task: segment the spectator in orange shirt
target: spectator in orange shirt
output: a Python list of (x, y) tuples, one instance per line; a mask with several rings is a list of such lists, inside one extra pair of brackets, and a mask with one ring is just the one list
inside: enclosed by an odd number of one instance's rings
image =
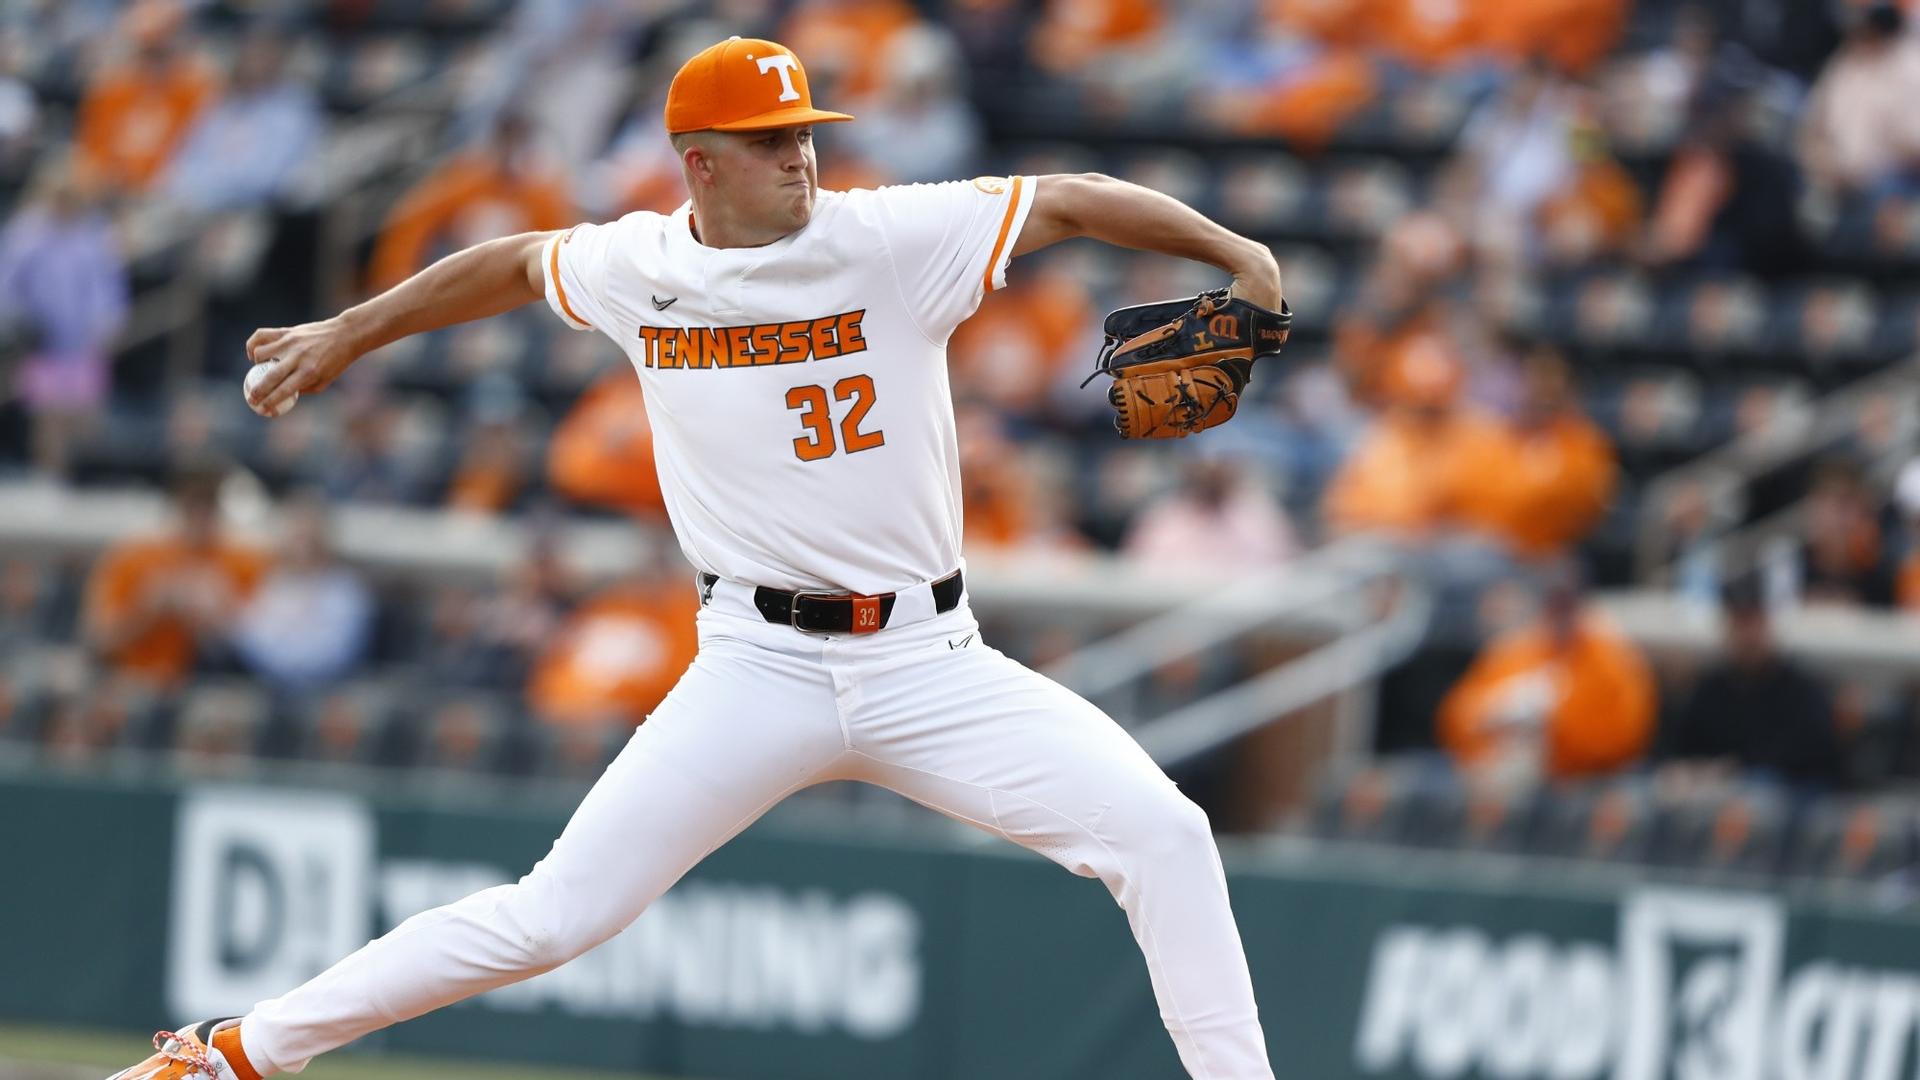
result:
[(1321, 57), (1283, 84), (1266, 91), (1262, 97), (1247, 103), (1244, 119), (1236, 128), (1246, 134), (1266, 134), (1286, 139), (1306, 154), (1323, 148), (1347, 121), (1376, 100), (1381, 83), (1375, 68), (1356, 52), (1336, 51)]
[(516, 417), (481, 417), (465, 433), (465, 445), (448, 486), (446, 505), (452, 509), (482, 515), (498, 514), (509, 509), (520, 497), (527, 470), (527, 437)]
[(641, 385), (631, 372), (623, 367), (604, 376), (580, 397), (554, 431), (549, 444), (547, 467), (549, 482), (558, 492), (575, 502), (664, 519), (665, 509), (653, 452), (653, 440)]
[(1056, 70), (1070, 69), (1108, 49), (1142, 44), (1159, 30), (1164, 22), (1164, 12), (1157, 0), (1046, 0), (1042, 19), (1035, 27), (1032, 38), (1035, 54), (1042, 64)]
[(1568, 132), (1575, 164), (1573, 175), (1560, 189), (1548, 197), (1538, 210), (1537, 226), (1541, 255), (1557, 266), (1579, 266), (1606, 255), (1624, 254), (1639, 237), (1645, 209), (1638, 186), (1607, 150), (1604, 131), (1593, 118), (1583, 116)]
[(1541, 345), (1527, 357), (1525, 393), (1520, 412), (1510, 430), (1502, 468), (1465, 489), (1464, 516), (1522, 558), (1538, 558), (1562, 552), (1596, 526), (1610, 499), (1617, 471), (1612, 448), (1603, 432), (1579, 411), (1567, 363), (1552, 346)]
[(516, 381), (496, 372), (482, 376), (468, 388), (466, 410), (470, 421), (462, 435), (463, 448), (447, 485), (446, 504), (453, 509), (480, 514), (496, 514), (511, 508), (520, 497), (530, 469), (532, 441), (523, 392)]
[(1223, 129), (1241, 135), (1284, 138), (1294, 150), (1310, 155), (1324, 148), (1344, 123), (1377, 98), (1380, 79), (1374, 63), (1360, 49), (1300, 42), (1292, 25), (1269, 23), (1266, 29), (1272, 39), (1262, 50), (1235, 54), (1241, 63), (1219, 62), (1199, 75), (1200, 84), (1193, 96), (1195, 114)]
[(1324, 515), (1333, 531), (1382, 533), (1407, 540), (1422, 540), (1443, 529), (1460, 526), (1472, 490), (1503, 473), (1509, 442), (1498, 421), (1457, 403), (1463, 375), (1459, 362), (1434, 338), (1408, 348), (1395, 370), (1389, 397), (1396, 403), (1378, 418), (1336, 474), (1324, 498)]
[(1165, 19), (1158, 0), (1048, 0), (1042, 18), (1036, 23), (1029, 40), (1034, 60), (1044, 69), (1059, 74), (1076, 73), (1102, 57), (1117, 51), (1143, 48), (1153, 43)]
[(1480, 22), (1480, 45), (1495, 57), (1516, 62), (1532, 57), (1545, 59), (1561, 71), (1577, 76), (1590, 74), (1598, 62), (1612, 52), (1625, 28), (1627, 9), (1622, 0), (1504, 0)]
[(1449, 0), (1435, 4), (1430, 0), (1382, 0), (1371, 7), (1369, 23), (1371, 42), (1399, 61), (1422, 70), (1435, 71), (1455, 65), (1485, 46), (1491, 13), (1483, 11), (1483, 0)]
[(832, 100), (852, 103), (878, 89), (884, 81), (894, 36), (922, 22), (912, 5), (900, 0), (803, 0), (785, 23), (778, 39), (807, 60), (809, 77), (816, 94), (828, 83), (832, 88)]
[[(1015, 548), (1021, 545), (1033, 527), (1033, 502), (1017, 450), (996, 431), (992, 436), (980, 435), (970, 442), (963, 442), (962, 490), (964, 543), (969, 550), (984, 548)], [(984, 420), (975, 425), (978, 431), (995, 422)]]
[(221, 643), (263, 574), (265, 560), (258, 552), (229, 540), (221, 532), (217, 501), (221, 473), (208, 465), (185, 469), (175, 482), (170, 496), (175, 519), (171, 530), (159, 536), (126, 540), (109, 549), (95, 565), (87, 585), (83, 612), (84, 632), (90, 646), (116, 670), (163, 687), (177, 687), (191, 671), (202, 651)]
[(1403, 357), (1429, 341), (1444, 339), (1449, 306), (1441, 290), (1465, 266), (1466, 246), (1458, 231), (1437, 212), (1419, 211), (1406, 215), (1387, 232), (1355, 302), (1339, 317), (1335, 329), (1335, 360), (1355, 400), (1372, 408), (1387, 408), (1397, 390), (1411, 385), (1397, 373)]
[[(1421, 407), (1428, 391), (1425, 380), (1417, 375), (1409, 377), (1408, 370), (1421, 368), (1423, 357), (1440, 353), (1449, 367), (1458, 367), (1452, 355), (1446, 305), (1434, 297), (1400, 312), (1388, 313), (1387, 319), (1374, 319), (1372, 313), (1356, 312), (1343, 316), (1335, 332), (1338, 365), (1354, 400), (1383, 415), (1403, 406)], [(1444, 392), (1449, 401), (1458, 391), (1450, 386)], [(1457, 372), (1450, 380), (1462, 378)]]
[(1569, 570), (1558, 575), (1545, 589), (1540, 620), (1492, 641), (1443, 701), (1437, 717), (1440, 741), (1463, 767), (1520, 782), (1543, 777), (1559, 780), (1607, 774), (1633, 763), (1647, 751), (1656, 723), (1656, 690), (1650, 668), (1637, 648), (1601, 614), (1584, 608), (1576, 575)]
[(1379, 89), (1376, 65), (1363, 49), (1372, 0), (1265, 0), (1244, 39), (1222, 43), (1194, 75), (1197, 84), (1190, 96), (1190, 112), (1226, 130), (1245, 136), (1269, 136), (1283, 138), (1295, 149), (1307, 154), (1323, 148), (1343, 123), (1374, 99)]
[(180, 33), (182, 17), (175, 3), (151, 2), (136, 5), (126, 18), (126, 30), (133, 43), (133, 53), (126, 61), (102, 70), (86, 91), (79, 106), (75, 140), (79, 164), (89, 175), (112, 188), (142, 189), (157, 177), (203, 109), (212, 101), (217, 85), (206, 65), (190, 52)]
[(955, 410), (961, 459), (964, 544), (968, 552), (987, 548), (1016, 549), (1030, 553), (1084, 550), (1086, 543), (1065, 516), (1073, 502), (1063, 490), (1056, 470), (1049, 470), (1040, 456), (1026, 453), (1006, 435), (1004, 413), (978, 405), (962, 405)]
[(635, 575), (612, 585), (586, 601), (570, 615), (535, 664), (527, 689), (530, 706), (544, 721), (562, 725), (639, 724), (664, 697), (692, 661), (698, 648), (695, 626), (698, 596), (682, 577), (666, 581)]
[(503, 116), (489, 138), (476, 149), (456, 155), (406, 194), (392, 211), (374, 252), (370, 273), (373, 288), (390, 287), (425, 266), (444, 248), (460, 247), (479, 240), (518, 232), (562, 229), (574, 223), (574, 211), (565, 181), (540, 162), (534, 135), (523, 118), (510, 114)]
[(1329, 46), (1359, 47), (1367, 44), (1377, 4), (1374, 0), (1265, 0), (1261, 5), (1262, 29), (1287, 39), (1310, 41)]
[(1301, 153), (1318, 152), (1346, 121), (1375, 99), (1379, 88), (1378, 64), (1365, 51), (1373, 0), (1265, 0), (1241, 39), (1221, 42), (1193, 76), (1198, 85), (1189, 96), (1189, 112), (1237, 135), (1280, 137)]

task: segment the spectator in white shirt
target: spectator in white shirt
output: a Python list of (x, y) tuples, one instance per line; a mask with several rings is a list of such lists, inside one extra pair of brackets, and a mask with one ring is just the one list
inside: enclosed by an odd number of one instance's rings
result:
[(1892, 184), (1920, 187), (1920, 112), (1913, 105), (1920, 92), (1920, 40), (1903, 33), (1905, 14), (1892, 3), (1876, 2), (1858, 13), (1842, 47), (1833, 57), (1816, 82), (1802, 118), (1799, 147), (1802, 164), (1815, 187), (1840, 194), (1877, 194)]
[(265, 205), (285, 194), (315, 150), (323, 129), (323, 116), (313, 92), (285, 74), (286, 44), (271, 30), (257, 28), (248, 34), (236, 59), (233, 80), (222, 100), (198, 118), (169, 167), (164, 189), (173, 201), (189, 209), (211, 211), (243, 209)]
[(296, 498), (285, 510), (286, 531), (279, 548), (281, 558), (259, 586), (237, 620), (233, 632), (233, 647), (248, 669), (279, 688), (295, 692), (312, 689), (349, 674), (363, 661), (375, 606), (366, 584), (354, 570), (338, 561), (330, 547), (327, 508), (319, 498), (309, 495)]
[(1294, 532), (1284, 512), (1267, 488), (1245, 473), (1235, 460), (1197, 457), (1188, 463), (1184, 482), (1143, 508), (1127, 533), (1122, 552), (1130, 558), (1153, 561), (1170, 560), (1184, 564), (1217, 566), (1223, 569), (1245, 569), (1276, 565), (1290, 558), (1296, 551)]

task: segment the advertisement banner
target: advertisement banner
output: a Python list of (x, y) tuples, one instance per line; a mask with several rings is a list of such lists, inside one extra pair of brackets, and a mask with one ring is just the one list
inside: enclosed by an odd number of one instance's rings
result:
[[(1161, 1080), (1181, 1074), (1124, 916), (1101, 886), (1009, 846), (973, 842), (942, 829), (852, 834), (778, 819), (760, 824), (711, 856), (619, 936), (556, 971), (368, 1037), (365, 1048), (742, 1080)], [(1920, 1075), (1920, 919), (1745, 892), (1513, 871), (1500, 878), (1439, 859), (1362, 862), (1322, 855), (1259, 855), (1229, 847), (1224, 854), (1278, 1075), (1331, 1080), (1903, 1080)], [(0, 1020), (135, 1029), (236, 1012), (294, 985), (412, 915), (516, 878), (544, 854), (570, 809), (560, 801), (236, 785), (191, 786), (15, 775), (0, 778), (0, 838), (16, 872), (0, 903)]]
[[(1350, 1071), (1362, 1076), (1536, 1080), (1905, 1080), (1920, 1073), (1914, 1028), (1920, 1015), (1920, 936), (1911, 917), (1877, 919), (1791, 906), (1767, 894), (1633, 885), (1615, 895), (1553, 902), (1564, 917), (1540, 918), (1490, 902), (1473, 922), (1395, 922), (1372, 929), (1366, 984), (1354, 1030)], [(1583, 909), (1614, 924), (1611, 933), (1596, 934)]]

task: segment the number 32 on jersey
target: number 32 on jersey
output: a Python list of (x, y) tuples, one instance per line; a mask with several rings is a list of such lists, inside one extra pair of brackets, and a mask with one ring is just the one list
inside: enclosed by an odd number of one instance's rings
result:
[(831, 456), (842, 446), (848, 454), (885, 445), (884, 432), (877, 430), (863, 432), (859, 428), (875, 401), (874, 383), (869, 375), (859, 374), (840, 379), (831, 388), (833, 402), (851, 403), (838, 423), (839, 439), (836, 444), (832, 414), (828, 402), (828, 389), (820, 385), (795, 386), (787, 391), (785, 399), (787, 409), (800, 411), (800, 421), (809, 433), (793, 440), (794, 453), (801, 461), (814, 461)]

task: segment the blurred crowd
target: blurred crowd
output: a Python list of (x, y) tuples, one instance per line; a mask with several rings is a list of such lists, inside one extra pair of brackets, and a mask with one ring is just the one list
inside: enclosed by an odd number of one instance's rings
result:
[(647, 572), (589, 587), (577, 581), (558, 556), (550, 533), (540, 533), (493, 587), (413, 587), (404, 581), (376, 579), (338, 557), (326, 495), (315, 489), (296, 490), (276, 505), (270, 543), (257, 542), (231, 528), (230, 464), (209, 461), (184, 466), (171, 481), (166, 527), (117, 542), (88, 564), (9, 559), (0, 631), (7, 661), (0, 673), (0, 738), (36, 739), (59, 760), (83, 762), (115, 747), (189, 752), (198, 767), (213, 771), (255, 755), (389, 766), (427, 765), (521, 776), (549, 773), (590, 778), (671, 686), (694, 654), (692, 590)]
[[(321, 316), (479, 238), (674, 207), (685, 198), (660, 117), (666, 80), (684, 56), (727, 33), (776, 36), (803, 57), (818, 101), (859, 118), (819, 133), (823, 184), (839, 188), (1011, 172), (1103, 171), (1166, 191), (1276, 248), (1298, 319), (1285, 357), (1261, 365), (1236, 422), (1185, 445), (1131, 446), (1112, 435), (1102, 394), (1084, 388), (1105, 311), (1215, 285), (1207, 268), (1069, 245), (1024, 259), (950, 343), (970, 553), (1093, 553), (1246, 573), (1347, 535), (1385, 537), (1414, 555), (1442, 599), (1429, 645), (1382, 687), (1378, 750), (1439, 752), (1498, 785), (1601, 777), (1655, 762), (1833, 789), (1907, 777), (1905, 732), (1920, 725), (1909, 687), (1823, 682), (1772, 647), (1767, 620), (1809, 604), (1920, 611), (1920, 502), (1915, 401), (1870, 398), (1823, 454), (1730, 487), (1652, 481), (1726, 443), (1794, 431), (1821, 394), (1907, 360), (1920, 333), (1920, 123), (1905, 107), (1920, 85), (1920, 24), (1886, 0), (1775, 4), (1666, 0), (1229, 0), (382, 0), (25, 0), (0, 17), (0, 475), (19, 484), (168, 489), (175, 524), (96, 554), (6, 556), (0, 624), (0, 732), (77, 759), (118, 744), (362, 762), (587, 772), (670, 685), (692, 648), (686, 575), (658, 565), (613, 584), (579, 584), (550, 541), (557, 523), (592, 516), (665, 529), (640, 389), (614, 346), (531, 311), (390, 346), (281, 420), (262, 424), (239, 401), (240, 343), (253, 327)], [(382, 580), (333, 554), (331, 515), (341, 505), (398, 505), (528, 521), (540, 540), (492, 585)], [(1724, 657), (1701, 666), (1655, 664), (1592, 608), (1592, 588), (1659, 587), (1726, 617)], [(270, 548), (228, 539), (214, 510), (237, 477), (278, 499)], [(1795, 511), (1755, 554), (1730, 555), (1726, 534)], [(1167, 675), (1171, 700), (1246, 672)], [(1010, 651), (1059, 653), (1059, 636), (1009, 629)]]

